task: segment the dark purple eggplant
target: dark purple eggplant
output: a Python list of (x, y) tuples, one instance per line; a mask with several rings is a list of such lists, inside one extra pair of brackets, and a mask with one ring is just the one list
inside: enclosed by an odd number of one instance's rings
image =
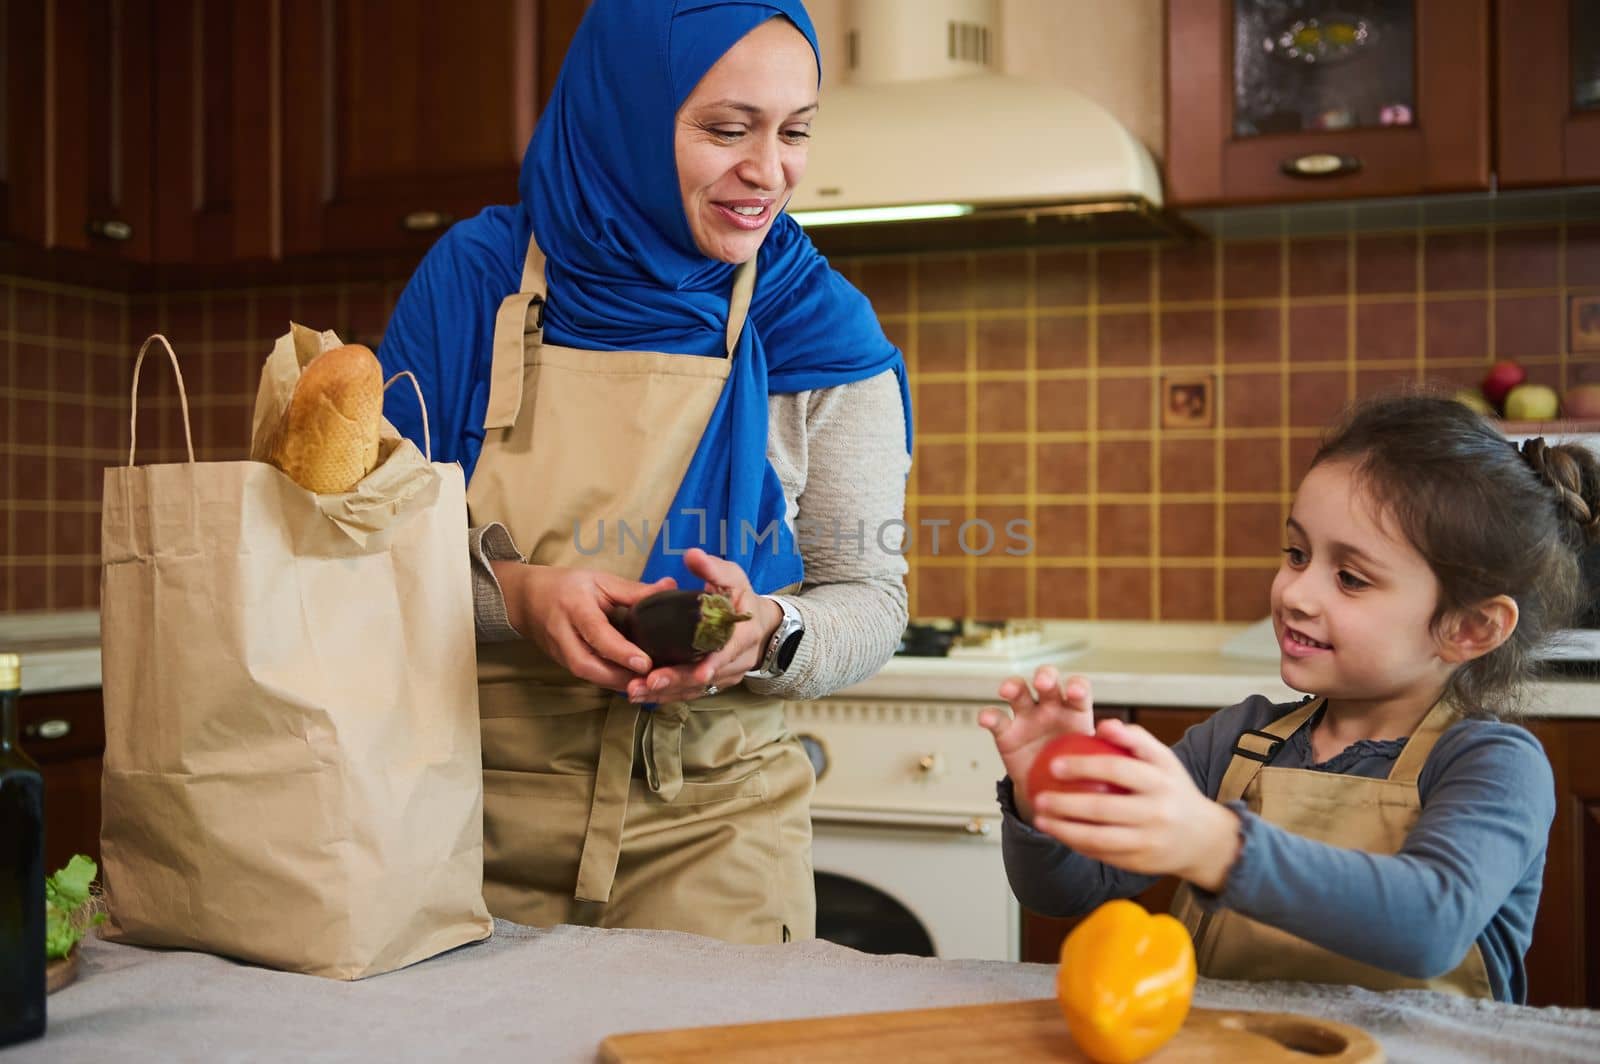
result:
[(621, 633), (649, 656), (654, 667), (684, 665), (700, 659), (726, 645), (737, 622), (750, 619), (751, 615), (735, 611), (729, 597), (718, 592), (671, 589), (655, 593), (613, 616), (613, 622)]

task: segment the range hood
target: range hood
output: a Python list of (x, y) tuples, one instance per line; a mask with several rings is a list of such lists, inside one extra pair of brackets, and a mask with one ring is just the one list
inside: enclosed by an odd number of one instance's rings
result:
[(806, 176), (787, 207), (824, 252), (848, 253), (1166, 237), (1182, 231), (1179, 222), (1164, 213), (1160, 177), (1147, 148), (1103, 108), (1079, 92), (998, 73), (993, 67), (998, 44), (998, 0), (845, 0), (847, 65), (843, 83), (827, 89), (816, 125)]

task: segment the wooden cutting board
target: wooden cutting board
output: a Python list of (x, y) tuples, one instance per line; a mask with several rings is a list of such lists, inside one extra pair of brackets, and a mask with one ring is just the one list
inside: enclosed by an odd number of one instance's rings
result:
[[(707, 1061), (731, 1064), (822, 1061), (851, 1062), (915, 1061), (919, 1064), (986, 1061), (1014, 1063), (1028, 1061), (1088, 1062), (1074, 1044), (1055, 998), (1027, 1001), (623, 1034), (606, 1038), (599, 1049), (604, 1064), (702, 1064)], [(1385, 1058), (1377, 1040), (1356, 1027), (1304, 1015), (1195, 1008), (1176, 1037), (1148, 1059), (1149, 1064), (1226, 1061), (1235, 1064), (1314, 1061), (1318, 1064), (1382, 1064)]]

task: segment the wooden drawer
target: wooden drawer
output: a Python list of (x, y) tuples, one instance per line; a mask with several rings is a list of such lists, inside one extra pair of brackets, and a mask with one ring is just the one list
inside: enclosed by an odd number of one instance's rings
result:
[(103, 752), (105, 743), (102, 696), (99, 689), (50, 692), (22, 696), (19, 701), (21, 734), (20, 740), (23, 750), (42, 766), (85, 757), (98, 758)]

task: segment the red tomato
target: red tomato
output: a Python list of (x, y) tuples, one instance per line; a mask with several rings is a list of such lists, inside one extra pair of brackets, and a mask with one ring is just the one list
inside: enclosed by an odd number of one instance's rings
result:
[(1033, 762), (1028, 774), (1027, 791), (1030, 798), (1048, 790), (1075, 792), (1118, 794), (1129, 793), (1126, 788), (1101, 781), (1081, 778), (1063, 779), (1050, 773), (1048, 767), (1053, 759), (1063, 756), (1106, 755), (1134, 756), (1125, 749), (1095, 736), (1079, 734), (1065, 734), (1050, 741)]

